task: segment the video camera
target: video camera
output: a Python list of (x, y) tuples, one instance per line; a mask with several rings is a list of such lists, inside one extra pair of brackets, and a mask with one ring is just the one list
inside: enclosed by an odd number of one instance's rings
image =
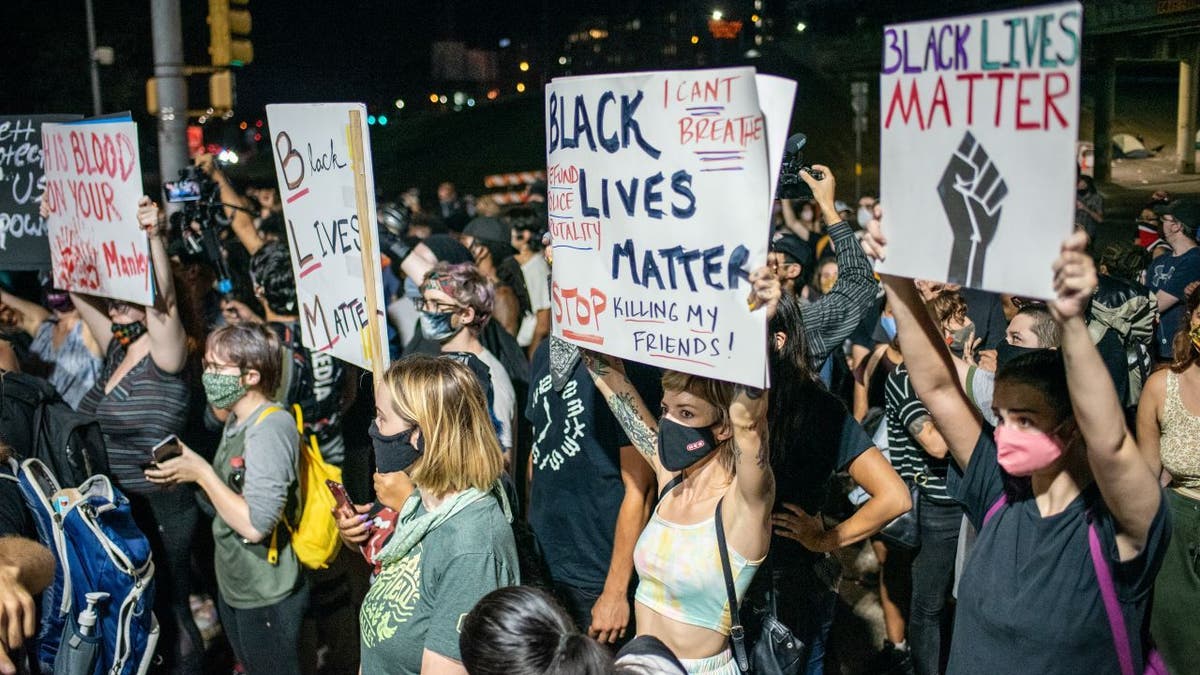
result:
[(222, 293), (229, 293), (233, 287), (232, 277), (221, 245), (221, 231), (231, 223), (221, 199), (220, 186), (198, 166), (190, 165), (180, 170), (177, 181), (164, 181), (163, 188), (167, 202), (183, 203), (183, 208), (170, 216), (171, 232), (179, 237), (170, 248), (182, 258), (199, 258), (208, 263), (218, 276), (218, 290)]
[(814, 178), (820, 180), (824, 178), (824, 173), (804, 164), (802, 151), (807, 141), (806, 135), (802, 133), (797, 133), (788, 138), (786, 142), (776, 194), (776, 198), (789, 200), (800, 199), (804, 200), (814, 198), (810, 187), (800, 176), (801, 171), (808, 173)]

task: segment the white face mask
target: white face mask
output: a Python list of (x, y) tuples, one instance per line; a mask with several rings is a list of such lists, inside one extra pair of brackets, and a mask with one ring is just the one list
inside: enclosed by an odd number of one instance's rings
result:
[(864, 226), (873, 219), (873, 210), (865, 206), (859, 208), (857, 214), (857, 218), (859, 226)]

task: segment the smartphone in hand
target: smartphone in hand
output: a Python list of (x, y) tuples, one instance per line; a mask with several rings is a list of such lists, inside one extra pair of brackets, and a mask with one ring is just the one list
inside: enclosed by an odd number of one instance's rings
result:
[(176, 435), (172, 434), (163, 439), (151, 449), (154, 463), (160, 463), (179, 456), (182, 454), (182, 448), (179, 440)]
[(325, 482), (335, 499), (337, 504), (337, 511), (350, 513), (354, 513), (354, 506), (349, 497), (344, 486), (340, 483), (327, 479)]

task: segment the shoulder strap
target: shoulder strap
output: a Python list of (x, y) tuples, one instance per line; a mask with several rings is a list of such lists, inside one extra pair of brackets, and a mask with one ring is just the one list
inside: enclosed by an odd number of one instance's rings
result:
[(1121, 610), (1109, 564), (1104, 555), (1103, 550), (1094, 521), (1089, 511), (1088, 537), (1091, 558), (1109, 623), (1122, 675), (1134, 675), (1134, 669), (1130, 643), (1124, 616)]
[(730, 638), (735, 661), (741, 673), (746, 673), (750, 672), (750, 665), (746, 650), (744, 628), (741, 624), (739, 609), (723, 524), (722, 508), (723, 498), (717, 504), (714, 519), (719, 552), (722, 566), (728, 601), (731, 621)]
[(684, 476), (682, 472), (680, 472), (673, 477), (660, 491), (658, 499), (660, 501), (672, 490), (683, 482)]
[(985, 514), (982, 521), (981, 528), (987, 524), (991, 519), (995, 515), (1007, 505), (1007, 494), (1002, 490), (1000, 497), (991, 505)]
[(255, 426), (260, 423), (267, 417), (275, 412), (283, 410), (280, 406), (273, 405), (267, 407), (259, 414), (254, 423)]

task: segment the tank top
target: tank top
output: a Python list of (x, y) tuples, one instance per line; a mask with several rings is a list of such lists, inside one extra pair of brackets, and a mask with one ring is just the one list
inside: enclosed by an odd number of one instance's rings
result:
[(1161, 425), (1160, 453), (1162, 465), (1173, 476), (1172, 486), (1194, 490), (1200, 488), (1200, 417), (1189, 412), (1182, 401), (1178, 376), (1175, 372), (1168, 370), (1166, 377), (1166, 395), (1163, 406)]
[(82, 399), (90, 391), (101, 371), (102, 361), (90, 352), (83, 337), (84, 322), (78, 321), (58, 347), (53, 345), (53, 335), (56, 322), (48, 319), (40, 325), (30, 346), (30, 350), (44, 361), (53, 365), (53, 370), (48, 379), (67, 403), (74, 409), (78, 409)]
[(142, 467), (151, 462), (151, 448), (168, 435), (182, 433), (186, 425), (189, 394), (188, 386), (182, 375), (166, 373), (157, 366), (149, 355), (140, 360), (121, 380), (111, 392), (105, 393), (106, 384), (125, 357), (126, 349), (115, 339), (110, 342), (101, 375), (79, 404), (79, 411), (94, 417), (101, 427), (108, 455), (111, 476), (122, 490), (138, 494), (154, 493), (163, 490), (145, 479)]
[[(684, 525), (667, 521), (660, 516), (656, 507), (635, 548), (634, 561), (639, 580), (635, 598), (637, 602), (670, 619), (729, 635), (732, 624), (713, 516), (697, 524)], [(737, 596), (740, 602), (763, 560), (750, 562), (730, 547), (729, 556)]]

